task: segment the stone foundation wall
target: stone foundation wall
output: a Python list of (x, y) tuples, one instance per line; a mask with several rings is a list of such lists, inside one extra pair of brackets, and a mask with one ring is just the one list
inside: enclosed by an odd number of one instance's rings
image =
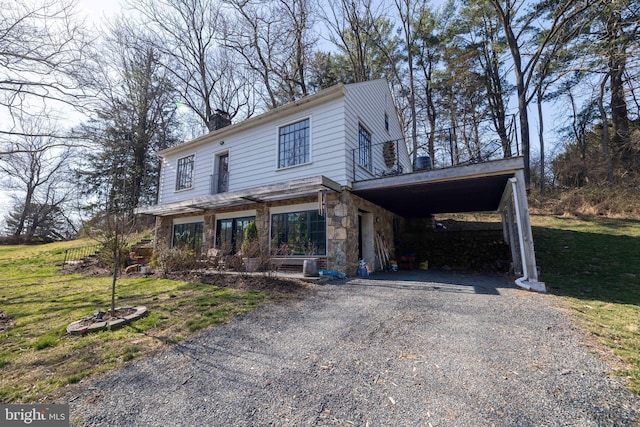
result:
[[(395, 247), (394, 224), (394, 218), (401, 223), (402, 219), (394, 214), (347, 191), (344, 191), (330, 199), (330, 205), (328, 209), (327, 224), (328, 252), (328, 261), (331, 268), (341, 271), (348, 275), (356, 275), (359, 259), (358, 218), (359, 212), (371, 213), (374, 218), (374, 236), (379, 234), (385, 246), (393, 253)], [(371, 263), (375, 260), (367, 260)]]

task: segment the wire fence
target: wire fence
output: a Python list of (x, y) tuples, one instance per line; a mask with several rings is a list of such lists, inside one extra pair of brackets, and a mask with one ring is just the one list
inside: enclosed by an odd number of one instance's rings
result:
[[(371, 178), (362, 172), (363, 167), (367, 169), (377, 177), (402, 174), (425, 169), (439, 169), (512, 157), (520, 155), (520, 148), (518, 139), (516, 115), (509, 117), (502, 129), (498, 132), (493, 121), (487, 120), (461, 124), (455, 127), (448, 127), (437, 130), (416, 135), (415, 141), (410, 137), (373, 144), (369, 146), (353, 149), (352, 157), (353, 181)], [(403, 164), (397, 150), (402, 143), (406, 146), (409, 156), (413, 160), (413, 164), (409, 165)], [(380, 165), (380, 161), (368, 160), (373, 157), (368, 152), (377, 152), (382, 149), (384, 163)]]
[(505, 127), (498, 132), (492, 120), (485, 120), (461, 124), (455, 127), (449, 127), (422, 134), (417, 137), (415, 143), (408, 138), (405, 139), (409, 147), (415, 146), (416, 157), (430, 157), (433, 168), (442, 168), (473, 163), (477, 163), (520, 155), (520, 148), (517, 136), (517, 129), (516, 116), (512, 115), (505, 123)]
[(67, 249), (64, 253), (64, 258), (62, 264), (63, 269), (70, 264), (76, 263), (93, 255), (99, 254), (104, 245), (98, 243), (96, 244), (88, 245), (80, 247)]

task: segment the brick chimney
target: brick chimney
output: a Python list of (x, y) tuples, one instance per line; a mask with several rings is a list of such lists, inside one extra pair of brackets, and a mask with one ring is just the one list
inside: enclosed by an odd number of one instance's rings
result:
[(230, 125), (231, 124), (231, 120), (229, 116), (228, 112), (216, 108), (215, 113), (210, 116), (209, 120), (211, 132)]

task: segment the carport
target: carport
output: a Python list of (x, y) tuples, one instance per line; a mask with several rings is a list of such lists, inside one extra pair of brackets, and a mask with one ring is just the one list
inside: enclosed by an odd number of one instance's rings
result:
[(405, 218), (418, 218), (441, 213), (497, 212), (501, 214), (504, 237), (511, 250), (514, 270), (523, 276), (515, 281), (521, 287), (541, 292), (547, 291), (544, 283), (538, 281), (537, 269), (524, 180), (524, 165), (522, 157), (470, 164), (435, 170), (425, 170), (402, 175), (388, 176), (353, 183), (351, 192)]

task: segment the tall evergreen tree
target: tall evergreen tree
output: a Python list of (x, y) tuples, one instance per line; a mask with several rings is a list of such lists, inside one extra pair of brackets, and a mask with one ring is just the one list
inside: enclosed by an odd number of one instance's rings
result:
[[(111, 90), (105, 92), (103, 107), (99, 110), (97, 118), (85, 127), (86, 134), (97, 145), (97, 149), (89, 154), (84, 168), (80, 173), (86, 184), (84, 190), (87, 195), (96, 195), (98, 204), (107, 199), (109, 206), (118, 198), (129, 213), (139, 204), (150, 204), (155, 201), (160, 166), (154, 153), (176, 143), (175, 92), (164, 68), (160, 65), (157, 51), (148, 46), (127, 45), (130, 40), (115, 30), (112, 42), (113, 51), (119, 52), (118, 62), (114, 66), (119, 78), (118, 82), (110, 86)], [(106, 190), (112, 194), (103, 194)], [(112, 181), (112, 185), (104, 185)]]

